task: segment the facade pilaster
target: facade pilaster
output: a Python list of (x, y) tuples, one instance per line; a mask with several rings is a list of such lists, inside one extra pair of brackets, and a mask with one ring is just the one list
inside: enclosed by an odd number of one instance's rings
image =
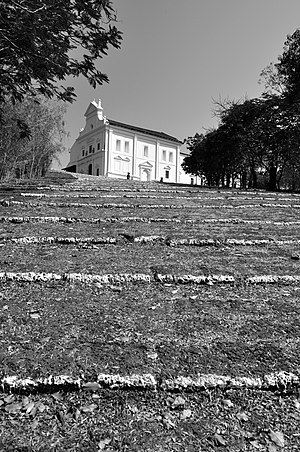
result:
[(138, 177), (136, 163), (137, 165), (137, 135), (135, 134), (133, 138), (133, 142), (132, 157), (132, 176), (135, 177), (135, 176)]
[(109, 131), (107, 127), (105, 129), (105, 135), (104, 152), (104, 156), (103, 171), (103, 175), (107, 175), (108, 161), (109, 143)]
[(156, 141), (155, 158), (155, 180), (159, 180), (159, 163), (160, 157), (159, 153), (160, 149), (160, 145), (158, 141)]
[(107, 173), (110, 173), (111, 171), (112, 155), (113, 143), (112, 141), (113, 133), (112, 129), (109, 129), (108, 140), (107, 160)]
[(180, 181), (180, 146), (177, 146), (176, 153), (176, 183), (179, 183)]

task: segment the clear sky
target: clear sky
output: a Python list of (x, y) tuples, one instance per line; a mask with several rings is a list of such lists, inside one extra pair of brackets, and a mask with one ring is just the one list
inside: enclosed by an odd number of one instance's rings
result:
[[(213, 114), (213, 101), (220, 98), (240, 99), (246, 95), (250, 98), (260, 96), (263, 88), (258, 82), (260, 73), (271, 61), (275, 62), (282, 51), (287, 34), (292, 34), (300, 25), (300, 0), (113, 0), (119, 22), (117, 26), (124, 33), (121, 50), (110, 49), (108, 55), (99, 61), (99, 68), (109, 76), (110, 82), (94, 90), (83, 77), (71, 81), (76, 90), (77, 100), (67, 108), (66, 125), (69, 136), (66, 145), (68, 149), (78, 136), (80, 128), (84, 126), (84, 114), (91, 100), (101, 98), (105, 116), (109, 118), (130, 124), (165, 132), (182, 140), (216, 124), (217, 120)], [(61, 158), (62, 167), (68, 163), (68, 151)]]

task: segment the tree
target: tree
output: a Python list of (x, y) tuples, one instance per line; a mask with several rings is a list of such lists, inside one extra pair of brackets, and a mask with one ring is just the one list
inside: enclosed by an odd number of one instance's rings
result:
[(220, 121), (219, 127), (203, 136), (196, 136), (188, 140), (188, 147), (192, 152), (184, 161), (183, 167), (187, 172), (204, 175), (210, 184), (228, 186), (237, 177), (241, 178), (241, 187), (258, 188), (258, 172), (265, 173), (268, 178), (268, 188), (273, 191), (279, 189), (281, 180), (287, 169), (295, 175), (299, 173), (300, 147), (300, 118), (297, 108), (284, 97), (275, 95), (267, 95), (261, 98), (246, 100), (242, 102), (217, 102), (217, 110)]
[(257, 165), (256, 154), (256, 149), (252, 141), (251, 136), (252, 124), (258, 113), (260, 100), (256, 99), (240, 101), (234, 101), (228, 100), (215, 102), (215, 113), (219, 118), (219, 124), (217, 128), (209, 132), (199, 140), (197, 136), (188, 140), (188, 147), (191, 151), (191, 155), (184, 160), (184, 170), (194, 174), (195, 168), (205, 176), (210, 185), (214, 184), (223, 186), (233, 184), (236, 178), (240, 178), (243, 187), (246, 188), (247, 184), (255, 188), (257, 183), (256, 169)]
[(268, 188), (273, 191), (279, 189), (283, 179), (286, 188), (294, 188), (300, 184), (300, 32), (298, 28), (292, 35), (287, 37), (283, 53), (275, 64), (271, 64), (262, 71), (261, 78), (265, 85), (265, 91), (260, 98), (235, 102), (228, 100), (217, 102), (217, 113), (220, 122), (215, 131), (207, 134), (199, 140), (199, 135), (189, 139), (188, 144), (192, 154), (185, 159), (183, 167), (188, 172), (194, 173), (195, 169), (217, 184), (221, 181), (222, 185), (228, 184), (235, 174), (240, 176), (242, 188), (251, 187), (256, 188), (258, 183), (258, 173), (263, 173), (268, 179)]
[(240, 177), (242, 187), (257, 188), (257, 172), (256, 143), (253, 142), (253, 125), (255, 120), (259, 114), (261, 106), (261, 99), (253, 98), (255, 99), (242, 99), (238, 101), (228, 100), (215, 102), (216, 107), (215, 111), (220, 120), (220, 127), (226, 132), (227, 140), (227, 147), (230, 147), (230, 152), (227, 151), (231, 160), (231, 169), (233, 174)]
[(273, 191), (280, 189), (281, 178), (286, 168), (292, 166), (299, 160), (300, 156), (299, 148), (300, 144), (300, 119), (297, 106), (290, 103), (290, 100), (284, 96), (279, 97), (274, 95), (265, 99), (265, 101), (262, 105), (261, 115), (257, 119), (254, 125), (253, 130), (257, 144), (259, 158), (261, 166), (265, 168), (269, 176), (269, 181), (268, 188)]
[(273, 94), (282, 95), (285, 89), (284, 82), (284, 78), (278, 71), (276, 64), (270, 63), (267, 67), (263, 69), (260, 75), (259, 83), (264, 85), (264, 94), (269, 94), (267, 95)]
[(185, 171), (192, 174), (205, 177), (209, 186), (216, 185), (229, 186), (230, 180), (234, 179), (235, 173), (234, 167), (235, 163), (232, 152), (234, 147), (233, 140), (235, 139), (229, 135), (224, 127), (218, 127), (220, 128), (210, 130), (204, 135), (197, 134), (193, 137), (188, 138), (187, 142), (187, 146), (191, 153), (189, 156), (185, 157), (182, 166)]
[(292, 102), (300, 102), (300, 29), (297, 29), (292, 35), (288, 35), (285, 43), (284, 44), (284, 50), (282, 55), (278, 59), (278, 63), (275, 64), (278, 75), (281, 79), (284, 86), (284, 95)]
[[(54, 96), (67, 101), (72, 101), (76, 96), (72, 87), (67, 87), (59, 84), (69, 76), (77, 77), (82, 74), (93, 87), (108, 81), (107, 75), (102, 73), (96, 66), (97, 59), (101, 58), (106, 55), (109, 47), (120, 48), (121, 34), (112, 23), (116, 20), (115, 13), (110, 0), (65, 0), (61, 1), (47, 0), (1, 0), (0, 5), (0, 103), (4, 103), (9, 98), (14, 101), (23, 99), (26, 94), (41, 94), (50, 98)], [(71, 54), (77, 48), (81, 49), (81, 57), (75, 57)]]
[[(10, 177), (27, 177), (29, 178), (43, 176), (49, 168), (53, 160), (63, 149), (62, 142), (65, 134), (63, 118), (65, 111), (65, 106), (62, 102), (56, 101), (50, 101), (43, 97), (35, 98), (26, 95), (22, 102), (16, 101), (14, 105), (9, 102), (3, 105), (2, 118), (2, 123), (0, 129), (0, 179), (4, 179)], [(32, 133), (29, 139), (26, 135), (20, 138), (19, 122), (23, 121), (24, 115)]]

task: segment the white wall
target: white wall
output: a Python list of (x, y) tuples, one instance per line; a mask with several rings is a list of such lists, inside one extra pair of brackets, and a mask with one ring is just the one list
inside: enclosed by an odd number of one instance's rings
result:
[(133, 150), (134, 138), (132, 134), (128, 133), (122, 134), (118, 131), (113, 130), (111, 134), (109, 146), (110, 170), (110, 174), (117, 176), (121, 176), (126, 177), (128, 173), (132, 174), (132, 166)]
[[(158, 174), (158, 179), (159, 181), (162, 177), (164, 182), (176, 182), (176, 159), (177, 147), (175, 146), (165, 145), (161, 143), (159, 146), (158, 155), (159, 153)], [(167, 170), (169, 173), (169, 178), (166, 177)]]

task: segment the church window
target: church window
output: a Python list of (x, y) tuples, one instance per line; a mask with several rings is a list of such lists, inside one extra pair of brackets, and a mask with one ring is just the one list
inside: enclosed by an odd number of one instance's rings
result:
[(123, 163), (123, 171), (124, 173), (128, 173), (130, 169), (130, 161), (128, 160), (124, 160)]
[(173, 163), (173, 152), (170, 152), (169, 155), (169, 162), (172, 163)]
[(93, 146), (91, 144), (89, 147), (89, 153), (92, 153)]
[(82, 157), (86, 156), (85, 155), (85, 149), (82, 149)]
[(121, 141), (120, 140), (116, 140), (116, 151), (119, 152), (120, 152), (121, 148)]
[(149, 150), (148, 146), (144, 146), (144, 157), (148, 157), (149, 151)]
[(162, 153), (162, 160), (165, 161), (166, 161), (166, 150), (163, 150)]
[(129, 141), (125, 141), (125, 148), (124, 149), (126, 153), (129, 153)]
[(121, 164), (122, 162), (120, 158), (116, 158), (115, 160), (114, 158), (114, 167), (115, 171), (120, 172), (121, 172)]

